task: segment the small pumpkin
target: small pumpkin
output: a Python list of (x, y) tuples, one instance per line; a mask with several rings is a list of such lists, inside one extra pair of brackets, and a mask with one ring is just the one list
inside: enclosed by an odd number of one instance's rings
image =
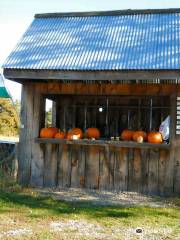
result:
[(40, 131), (40, 137), (43, 138), (53, 138), (58, 131), (58, 128), (53, 127), (49, 127), (47, 128), (42, 128)]
[(69, 140), (73, 140), (73, 134), (70, 132), (68, 132), (66, 136), (66, 139)]
[(86, 134), (87, 138), (91, 138), (98, 139), (100, 137), (100, 133), (99, 129), (95, 128), (89, 128), (86, 130)]
[(123, 130), (123, 132), (121, 134), (121, 139), (125, 141), (129, 141), (132, 140), (133, 135), (134, 131), (127, 129)]
[(132, 137), (134, 141), (141, 143), (147, 140), (147, 133), (141, 130), (137, 131), (134, 132)]
[(63, 132), (59, 131), (61, 132), (56, 133), (54, 137), (55, 138), (62, 139), (66, 138), (66, 133), (62, 131)]
[(162, 143), (163, 141), (163, 140), (162, 136), (160, 132), (151, 132), (149, 133), (148, 134), (148, 142), (150, 143), (159, 144), (157, 143)]
[(82, 139), (83, 135), (83, 131), (79, 128), (72, 128), (69, 132), (71, 135), (72, 133), (72, 139), (74, 135), (78, 138), (76, 139)]

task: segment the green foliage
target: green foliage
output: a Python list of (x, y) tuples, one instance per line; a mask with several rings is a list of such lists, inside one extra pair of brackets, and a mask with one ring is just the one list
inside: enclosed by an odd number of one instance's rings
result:
[(18, 134), (19, 124), (19, 118), (20, 104), (18, 101), (16, 101), (14, 106), (11, 100), (11, 99), (0, 98), (0, 107), (1, 105), (0, 114), (0, 134), (8, 136), (14, 136)]
[(45, 126), (47, 127), (51, 127), (52, 125), (52, 109), (50, 108), (47, 112), (46, 110), (45, 117)]

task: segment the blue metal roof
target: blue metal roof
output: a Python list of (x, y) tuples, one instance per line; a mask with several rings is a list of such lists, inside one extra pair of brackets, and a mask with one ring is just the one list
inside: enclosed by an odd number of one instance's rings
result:
[(146, 70), (169, 69), (180, 69), (180, 13), (151, 13), (149, 14), (122, 15), (108, 16), (78, 16), (35, 18), (17, 46), (7, 59), (3, 66), (4, 68), (17, 69), (63, 70)]

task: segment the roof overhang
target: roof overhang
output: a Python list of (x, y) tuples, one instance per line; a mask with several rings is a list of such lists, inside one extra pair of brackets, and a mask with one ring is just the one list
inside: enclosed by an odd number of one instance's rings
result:
[(61, 71), (55, 70), (57, 71), (51, 70), (20, 70), (8, 69), (4, 69), (4, 74), (5, 78), (15, 81), (19, 82), (24, 83), (28, 81), (33, 80), (33, 82), (38, 81), (42, 81), (42, 82), (50, 80), (71, 80), (69, 81), (76, 80), (74, 81), (79, 80), (84, 81), (88, 80), (97, 81), (103, 81), (103, 80), (107, 81), (130, 80), (147, 80), (160, 79), (165, 80), (176, 79), (180, 79), (180, 70), (142, 70), (112, 71), (102, 71), (104, 70), (98, 71)]

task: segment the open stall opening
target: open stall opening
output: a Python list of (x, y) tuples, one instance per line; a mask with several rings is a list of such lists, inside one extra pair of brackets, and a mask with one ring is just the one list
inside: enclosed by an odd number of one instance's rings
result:
[(113, 137), (119, 137), (124, 129), (138, 130), (142, 130), (146, 132), (155, 131), (159, 131), (160, 125), (165, 118), (170, 115), (170, 96), (110, 96), (111, 95), (103, 96), (90, 96), (64, 95), (60, 95), (48, 95), (44, 97), (50, 99), (54, 102), (52, 117), (52, 121), (53, 125), (63, 131), (68, 131), (73, 128), (78, 128), (82, 129), (85, 134), (86, 128), (98, 128), (101, 134), (100, 139), (105, 140), (111, 139)]

